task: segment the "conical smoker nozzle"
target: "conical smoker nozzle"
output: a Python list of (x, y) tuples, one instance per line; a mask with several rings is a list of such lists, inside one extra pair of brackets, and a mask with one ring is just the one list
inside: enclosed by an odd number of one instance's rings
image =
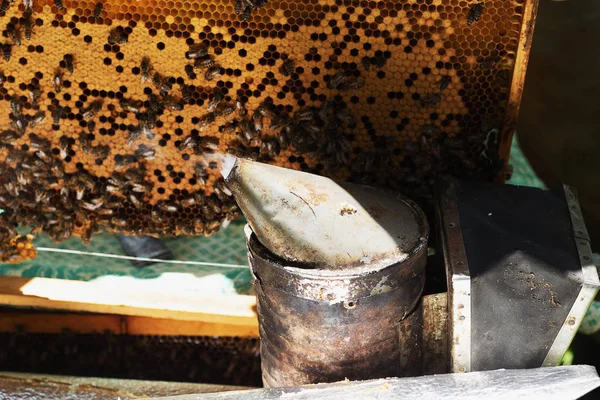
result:
[(366, 186), (335, 182), (325, 177), (238, 158), (223, 174), (250, 226), (261, 244), (274, 254), (286, 260), (318, 268), (333, 269), (368, 266), (372, 268), (402, 261), (417, 249), (426, 245), (426, 222), (420, 211), (415, 211), (416, 206), (400, 196)]

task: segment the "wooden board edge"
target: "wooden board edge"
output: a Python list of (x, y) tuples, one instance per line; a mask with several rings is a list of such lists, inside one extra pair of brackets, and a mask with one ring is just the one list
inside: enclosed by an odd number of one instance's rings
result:
[(154, 318), (170, 320), (187, 321), (229, 325), (236, 325), (243, 329), (257, 329), (256, 305), (254, 296), (240, 295), (204, 295), (197, 293), (179, 293), (176, 288), (172, 289), (166, 288), (160, 291), (136, 288), (108, 286), (93, 282), (75, 281), (47, 278), (0, 277), (0, 306), (21, 307), (72, 312), (81, 312)]
[(100, 334), (109, 333), (117, 335), (150, 335), (173, 336), (209, 336), (232, 337), (245, 337), (258, 338), (258, 330), (256, 326), (249, 326), (198, 321), (174, 320), (170, 319), (135, 316), (100, 314), (90, 314), (55, 312), (32, 312), (15, 310), (10, 312), (0, 313), (0, 332), (7, 332), (57, 334), (68, 332), (76, 334)]

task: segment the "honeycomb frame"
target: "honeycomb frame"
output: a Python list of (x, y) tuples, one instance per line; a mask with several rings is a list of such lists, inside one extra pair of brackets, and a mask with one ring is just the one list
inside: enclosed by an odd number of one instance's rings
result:
[(1, 260), (14, 263), (33, 256), (29, 236), (17, 237), (16, 226), (32, 226), (32, 233), (43, 231), (57, 241), (76, 235), (86, 241), (101, 228), (133, 235), (207, 235), (241, 214), (218, 172), (221, 156), (227, 153), (340, 179), (398, 189), (417, 199), (428, 199), (435, 176), (448, 173), (461, 177), (500, 181), (506, 178), (508, 153), (517, 118), (538, 4), (538, 0), (410, 0), (376, 1), (339, 0), (281, 1), (249, 0), (147, 1), (1, 0), (0, 100), (7, 106), (0, 114), (0, 226)]

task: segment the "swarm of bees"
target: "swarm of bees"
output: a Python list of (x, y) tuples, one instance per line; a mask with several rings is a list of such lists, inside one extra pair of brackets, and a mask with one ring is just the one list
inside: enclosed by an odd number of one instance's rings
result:
[[(5, 26), (0, 69), (0, 99), (8, 103), (5, 122), (0, 121), (0, 262), (17, 262), (35, 256), (30, 235), (18, 236), (17, 227), (31, 227), (31, 234), (44, 232), (57, 242), (77, 235), (86, 242), (100, 229), (132, 235), (209, 235), (242, 214), (218, 171), (221, 157), (224, 153), (368, 184), (386, 185), (427, 200), (430, 184), (437, 174), (448, 173), (464, 176), (495, 177), (505, 164), (498, 157), (503, 111), (481, 114), (471, 100), (488, 89), (500, 103), (512, 78), (506, 55), (495, 51), (481, 51), (475, 56), (467, 74), (455, 69), (459, 62), (447, 54), (453, 43), (433, 40), (434, 28), (418, 29), (383, 6), (376, 15), (390, 15), (393, 25), (374, 15), (370, 24), (362, 13), (354, 24), (349, 16), (357, 10), (351, 5), (338, 5), (335, 9), (319, 8), (327, 27), (312, 21), (266, 24), (269, 13), (256, 11), (274, 6), (265, 0), (233, 0), (228, 7), (232, 21), (212, 21), (193, 36), (166, 22), (135, 24), (135, 18), (125, 21), (102, 1), (87, 3), (83, 12), (77, 2), (52, 0), (52, 12), (27, 0), (16, 6), (12, 0), (0, 0), (0, 21)], [(26, 60), (30, 54), (45, 52), (47, 29), (69, 29), (73, 39), (47, 67)], [(86, 83), (86, 71), (100, 69), (79, 50), (83, 43), (99, 43), (105, 48), (98, 65), (121, 76), (106, 75), (105, 88)], [(459, 18), (464, 29), (473, 29), (487, 20), (490, 9), (483, 2), (470, 5)], [(270, 38), (283, 38), (306, 28), (310, 27), (305, 51), (270, 43)], [(160, 52), (177, 40), (186, 40), (177, 50)], [(153, 38), (150, 46), (140, 45), (140, 33)], [(423, 61), (427, 50), (441, 61)], [(406, 11), (414, 12), (418, 6), (399, 2)], [(488, 83), (475, 82), (470, 76), (485, 76)], [(288, 9), (281, 11), (290, 21), (295, 13)], [(409, 54), (420, 52), (413, 68)], [(396, 68), (401, 64), (409, 71), (401, 75)], [(443, 37), (445, 28), (435, 28), (436, 35)], [(238, 64), (232, 63), (232, 53), (239, 54)], [(458, 96), (465, 98), (463, 106), (455, 104)], [(178, 168), (173, 160), (184, 163), (187, 168)], [(85, 31), (88, 25), (101, 35)], [(263, 45), (263, 56), (254, 50)]]

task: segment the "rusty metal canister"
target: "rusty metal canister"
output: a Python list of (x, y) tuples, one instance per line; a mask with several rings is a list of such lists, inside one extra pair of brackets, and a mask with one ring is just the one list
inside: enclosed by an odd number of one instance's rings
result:
[(345, 380), (369, 379), (404, 375), (401, 360), (399, 325), (415, 308), (420, 298), (424, 284), (427, 249), (428, 227), (424, 214), (413, 202), (398, 196), (398, 207), (405, 207), (414, 217), (401, 222), (410, 226), (411, 237), (402, 238), (411, 246), (404, 249), (406, 255), (391, 263), (382, 265), (374, 261), (354, 268), (340, 269), (335, 266), (312, 268), (291, 262), (275, 255), (260, 243), (250, 227), (246, 227), (247, 244), (257, 299), (260, 333), (263, 383), (267, 387), (279, 387)]

